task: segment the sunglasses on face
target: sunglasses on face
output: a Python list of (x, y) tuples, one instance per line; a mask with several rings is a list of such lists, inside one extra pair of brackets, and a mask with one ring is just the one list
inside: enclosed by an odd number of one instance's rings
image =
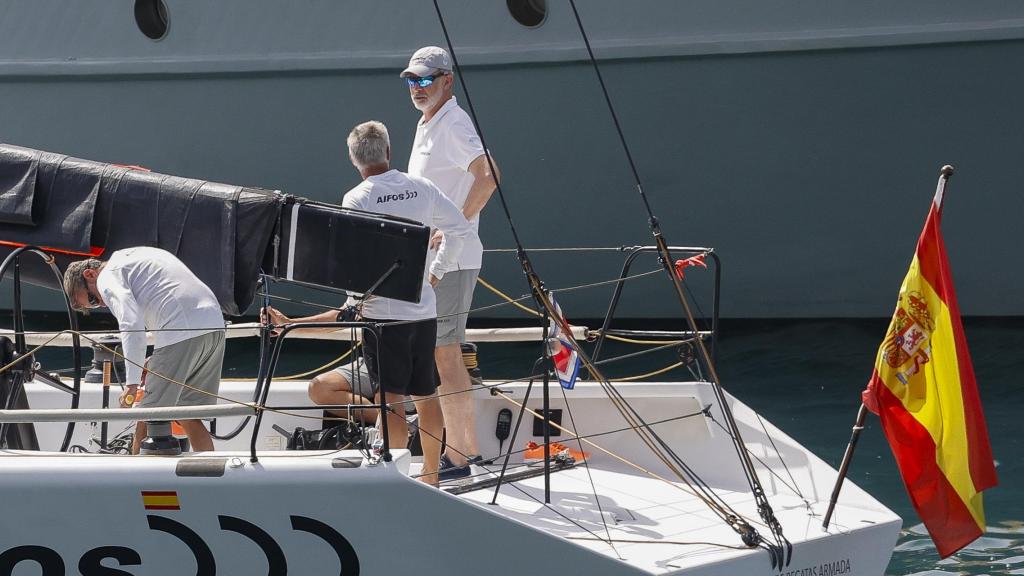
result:
[(87, 302), (85, 306), (77, 307), (75, 309), (82, 310), (88, 310), (98, 308), (102, 305), (99, 300), (92, 292), (85, 288), (85, 293), (87, 298)]
[(437, 78), (444, 76), (444, 74), (439, 74), (435, 75), (427, 76), (417, 78), (411, 77), (406, 77), (405, 79), (409, 88), (412, 88), (416, 86), (423, 88), (430, 86)]

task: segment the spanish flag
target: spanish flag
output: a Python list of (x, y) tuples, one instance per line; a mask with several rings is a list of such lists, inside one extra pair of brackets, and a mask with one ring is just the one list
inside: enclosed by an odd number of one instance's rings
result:
[(940, 226), (943, 192), (953, 168), (946, 166), (942, 171), (937, 190), (913, 259), (900, 290), (896, 310), (877, 357), (873, 374), (863, 395), (864, 404), (878, 415), (914, 506), (930, 534), (941, 557), (946, 558), (982, 535), (985, 530), (982, 491), (998, 484), (982, 408), (958, 308)]
[(141, 491), (144, 509), (149, 510), (180, 510), (180, 503), (176, 491)]

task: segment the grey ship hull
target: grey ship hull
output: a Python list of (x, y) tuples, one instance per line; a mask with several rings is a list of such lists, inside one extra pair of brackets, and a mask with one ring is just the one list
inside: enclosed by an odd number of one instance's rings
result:
[[(897, 6), (792, 1), (784, 13), (741, 3), (595, 2), (579, 3), (648, 196), (671, 244), (714, 246), (724, 262), (722, 314), (727, 317), (887, 317), (915, 246), (941, 164), (957, 166), (946, 200), (944, 228), (963, 312), (968, 315), (1023, 315), (1024, 302), (1015, 295), (1024, 275), (1015, 247), (1024, 206), (1016, 166), (1024, 155), (1024, 4), (907, 2)], [(373, 117), (389, 124), (397, 167), (404, 168), (417, 116), (397, 75), (409, 53), (420, 45), (445, 43), (430, 2), (360, 3), (189, 2), (166, 0), (170, 26), (164, 39), (152, 42), (137, 30), (130, 0), (93, 3), (24, 0), (0, 6), (0, 140), (106, 162), (142, 164), (160, 172), (275, 189), (333, 202), (359, 179), (346, 160), (344, 138), (353, 124)], [(507, 13), (505, 1), (442, 1), (487, 144), (500, 162), (510, 211), (526, 247), (580, 247), (649, 244), (647, 218), (567, 5), (552, 1), (546, 22), (535, 30), (518, 25)], [(535, 254), (535, 265), (550, 288), (607, 280), (618, 273), (620, 253)], [(662, 278), (645, 278), (626, 293), (651, 295), (623, 304), (625, 317), (661, 317), (677, 313)], [(481, 276), (516, 296), (527, 291), (513, 254), (487, 254)], [(602, 316), (610, 286), (559, 296), (569, 317)], [(511, 247), (509, 228), (495, 199), (484, 212), (481, 228), (485, 248)], [(50, 294), (32, 292), (27, 306), (56, 309), (61, 302)], [(517, 316), (508, 308), (489, 311), (482, 316)], [(649, 259), (633, 267), (639, 273), (658, 267)], [(477, 305), (494, 301), (480, 290)]]

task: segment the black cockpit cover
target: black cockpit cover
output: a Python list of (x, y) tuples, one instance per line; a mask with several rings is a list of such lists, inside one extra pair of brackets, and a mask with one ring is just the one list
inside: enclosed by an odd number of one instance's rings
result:
[[(251, 303), (255, 294), (257, 279), (284, 197), (276, 192), (169, 176), (123, 166), (94, 162), (0, 143), (0, 256), (5, 256), (19, 246), (28, 244), (43, 247), (57, 258), (61, 271), (71, 261), (91, 256), (104, 259), (117, 249), (142, 245), (159, 247), (176, 255), (216, 294), (225, 315), (241, 315)], [(59, 282), (39, 259), (25, 257), (21, 270), (23, 280), (60, 290)]]

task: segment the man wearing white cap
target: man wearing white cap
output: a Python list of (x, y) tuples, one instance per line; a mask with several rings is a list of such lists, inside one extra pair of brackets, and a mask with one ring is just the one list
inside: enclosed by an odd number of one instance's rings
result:
[[(493, 158), (489, 161), (469, 114), (459, 107), (453, 93), (454, 78), (452, 60), (448, 52), (440, 47), (428, 46), (415, 51), (401, 76), (407, 81), (413, 106), (423, 114), (417, 127), (408, 167), (408, 174), (428, 178), (460, 209), (473, 228), (473, 233), (465, 239), (463, 249), (454, 269), (447, 271), (435, 289), (437, 300), (437, 339), (435, 358), (440, 379), (448, 449), (441, 462), (441, 479), (459, 478), (470, 475), (468, 456), (478, 455), (472, 399), (468, 393), (471, 383), (462, 360), (461, 345), (465, 340), (466, 321), (482, 259), (483, 248), (478, 235), (479, 214), (496, 188), (499, 175)], [(440, 232), (436, 232), (431, 246), (440, 242)]]

